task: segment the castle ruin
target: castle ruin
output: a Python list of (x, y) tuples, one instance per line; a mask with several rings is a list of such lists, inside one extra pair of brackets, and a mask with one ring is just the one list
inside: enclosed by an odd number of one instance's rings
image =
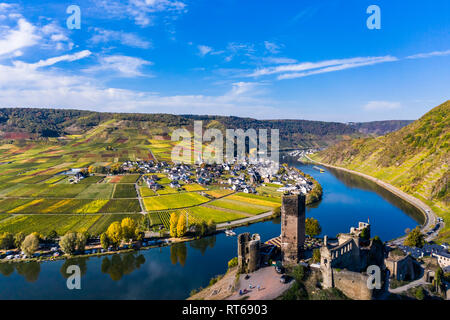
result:
[(339, 234), (337, 242), (332, 243), (328, 241), (327, 236), (324, 237), (324, 244), (320, 250), (321, 258), (320, 267), (323, 278), (323, 288), (337, 288), (342, 291), (345, 295), (353, 299), (371, 300), (373, 296), (373, 290), (367, 287), (367, 281), (369, 277), (365, 272), (369, 265), (377, 265), (382, 267), (384, 261), (383, 244), (373, 240), (364, 241), (360, 236), (365, 228), (364, 234), (370, 238), (370, 224), (361, 222), (357, 228), (352, 227), (349, 234)]
[(250, 235), (247, 231), (246, 233), (239, 234), (238, 239), (238, 268), (239, 272), (244, 273), (250, 273), (255, 271), (259, 268), (260, 262), (260, 249), (261, 245), (260, 238), (259, 234)]
[(281, 218), (281, 248), (283, 265), (291, 265), (298, 264), (304, 247), (305, 237), (305, 216), (306, 198), (304, 194), (300, 193), (301, 194), (285, 195), (282, 197)]

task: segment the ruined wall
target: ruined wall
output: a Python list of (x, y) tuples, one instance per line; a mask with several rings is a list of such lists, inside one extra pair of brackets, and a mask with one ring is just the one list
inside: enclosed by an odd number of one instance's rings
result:
[(283, 259), (283, 264), (287, 265), (298, 263), (300, 257), (303, 249), (305, 238), (305, 195), (301, 194), (294, 195), (287, 195), (282, 197), (281, 218), (281, 247)]
[(415, 271), (414, 262), (409, 254), (401, 259), (396, 260), (391, 258), (385, 259), (385, 266), (390, 272), (391, 277), (397, 280), (403, 281), (404, 280), (410, 280), (415, 279), (416, 276)]
[(348, 297), (355, 300), (371, 300), (373, 296), (373, 290), (368, 288), (367, 283), (368, 275), (363, 273), (353, 272), (345, 270), (338, 271), (335, 269), (333, 269), (333, 275), (334, 287), (340, 290)]

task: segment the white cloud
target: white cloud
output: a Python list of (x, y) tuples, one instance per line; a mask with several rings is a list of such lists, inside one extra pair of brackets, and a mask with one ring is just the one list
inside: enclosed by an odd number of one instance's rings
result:
[(427, 58), (439, 56), (445, 56), (450, 55), (450, 50), (445, 50), (447, 51), (436, 51), (427, 53), (423, 53), (412, 55), (405, 58), (407, 59), (414, 59)]
[(280, 46), (272, 42), (266, 41), (264, 41), (264, 45), (266, 49), (267, 50), (272, 53), (275, 54), (279, 52)]
[(151, 65), (154, 63), (139, 58), (120, 55), (114, 55), (110, 56), (102, 57), (99, 59), (100, 64), (89, 68), (83, 71), (90, 72), (111, 71), (121, 76), (126, 77), (135, 77), (144, 75), (141, 70), (143, 66), (147, 65)]
[(208, 54), (212, 52), (214, 50), (210, 47), (205, 45), (198, 45), (197, 47), (199, 51), (199, 55), (203, 57)]
[(96, 44), (100, 43), (119, 42), (123, 45), (127, 45), (127, 46), (145, 49), (150, 48), (153, 44), (149, 41), (145, 40), (134, 34), (121, 31), (117, 31), (95, 28), (96, 33), (90, 40), (92, 43)]
[(265, 57), (261, 60), (263, 60), (263, 62), (270, 64), (294, 64), (299, 62), (295, 59), (288, 58), (282, 57)]
[(134, 20), (135, 24), (144, 27), (148, 26), (153, 24), (154, 15), (158, 13), (162, 13), (176, 15), (186, 11), (186, 4), (180, 1), (174, 0), (131, 0), (125, 1), (103, 0), (97, 1), (97, 5), (114, 17), (119, 18), (129, 17)]
[(259, 69), (248, 75), (251, 77), (256, 77), (277, 74), (282, 74), (277, 77), (277, 80), (299, 78), (322, 73), (326, 73), (364, 66), (387, 62), (396, 61), (399, 59), (391, 56), (382, 56), (380, 57), (360, 57), (345, 59), (336, 59), (317, 62), (307, 62), (295, 64), (282, 65), (273, 67)]
[(5, 27), (4, 26), (3, 30), (0, 34), (0, 56), (13, 54), (15, 51), (32, 46), (38, 43), (41, 38), (36, 32), (36, 28), (30, 23), (26, 20), (20, 17), (17, 22), (17, 28)]
[[(40, 60), (39, 62), (32, 64), (26, 64), (32, 68), (36, 68), (50, 66), (55, 64), (59, 62), (66, 61), (71, 62), (85, 58), (91, 55), (91, 51), (87, 50), (85, 50), (72, 54), (67, 54), (62, 56), (50, 58), (45, 60)], [(13, 64), (18, 65), (23, 64), (20, 62), (16, 62)]]
[(365, 110), (370, 111), (379, 111), (392, 110), (397, 109), (401, 107), (401, 103), (400, 102), (382, 101), (369, 101), (364, 107)]

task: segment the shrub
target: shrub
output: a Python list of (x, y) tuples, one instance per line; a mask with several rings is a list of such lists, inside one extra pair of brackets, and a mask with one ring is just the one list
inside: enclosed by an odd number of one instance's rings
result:
[(229, 260), (228, 264), (228, 268), (230, 269), (237, 266), (238, 264), (238, 259), (239, 258), (235, 257), (233, 258), (230, 260)]

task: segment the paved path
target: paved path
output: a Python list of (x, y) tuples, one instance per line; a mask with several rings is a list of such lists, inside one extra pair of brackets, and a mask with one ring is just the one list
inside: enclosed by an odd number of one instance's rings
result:
[(426, 280), (425, 282), (426, 277), (425, 273), (424, 276), (421, 278), (417, 280), (411, 282), (403, 286), (393, 289), (392, 290), (389, 286), (389, 292), (392, 293), (396, 294), (404, 292), (410, 289), (411, 288), (427, 284)]
[[(425, 218), (425, 223), (421, 227), (421, 231), (425, 233), (430, 230), (434, 227), (437, 221), (437, 217), (430, 207), (424, 203), (420, 200), (406, 193), (394, 186), (379, 179), (360, 172), (320, 162), (313, 160), (307, 156), (304, 156), (309, 160), (314, 163), (327, 167), (351, 173), (365, 178), (376, 183), (382, 187), (388, 190), (399, 197), (410, 203), (420, 210), (424, 214)], [(406, 237), (406, 235), (403, 237), (391, 240), (389, 243), (397, 245), (402, 244)], [(427, 238), (427, 242), (433, 240), (437, 236), (437, 232)]]
[(272, 211), (271, 211), (264, 213), (250, 217), (223, 223), (217, 224), (216, 228), (219, 229), (225, 229), (228, 227), (230, 227), (238, 225), (243, 224), (268, 217), (272, 215), (273, 214)]
[[(246, 280), (245, 278), (245, 274), (240, 275), (239, 282), (236, 287), (236, 292), (226, 300), (238, 300), (245, 296), (249, 296), (247, 300), (274, 300), (280, 296), (288, 289), (289, 289), (294, 282), (294, 279), (288, 283), (281, 283), (280, 280), (281, 275), (276, 272), (274, 267), (267, 267), (261, 268), (250, 274), (250, 278)], [(243, 290), (246, 289), (250, 291), (241, 297), (239, 294), (239, 290)], [(258, 285), (261, 288), (258, 290)], [(249, 287), (251, 284), (252, 288)]]
[(139, 191), (138, 181), (141, 179), (141, 175), (136, 181), (136, 183), (134, 184), (136, 191), (139, 203), (141, 208), (141, 212), (142, 214), (146, 214), (147, 213), (144, 205), (143, 200)]

